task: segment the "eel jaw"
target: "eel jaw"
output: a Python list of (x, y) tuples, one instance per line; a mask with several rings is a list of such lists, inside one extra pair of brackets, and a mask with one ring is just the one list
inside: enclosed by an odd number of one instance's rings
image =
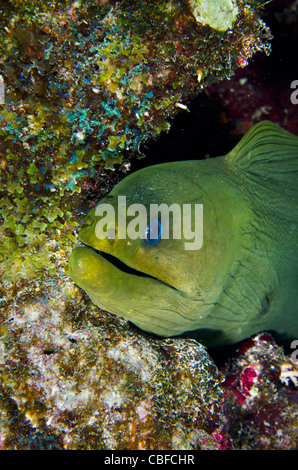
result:
[[(85, 246), (75, 248), (70, 257), (69, 263), (70, 275), (74, 282), (87, 293), (95, 305), (109, 312), (125, 318), (144, 330), (162, 336), (171, 336), (178, 335), (193, 328), (193, 322), (195, 302), (185, 297), (176, 289), (157, 279), (134, 270), (128, 267), (123, 271), (106, 259), (106, 255), (101, 255), (91, 248)], [(126, 272), (130, 270), (135, 273)]]

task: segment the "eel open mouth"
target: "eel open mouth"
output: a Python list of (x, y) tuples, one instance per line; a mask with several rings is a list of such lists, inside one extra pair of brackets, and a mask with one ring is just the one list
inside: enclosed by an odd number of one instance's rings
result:
[(192, 303), (189, 299), (185, 298), (180, 291), (158, 279), (130, 267), (114, 256), (94, 249), (87, 246), (78, 246), (73, 251), (70, 257), (69, 264), (70, 275), (74, 282), (88, 294), (94, 304), (104, 310), (125, 318), (144, 330), (162, 336), (174, 336), (192, 328), (192, 313), (189, 318), (186, 313)]
[(118, 258), (109, 253), (108, 253), (92, 248), (96, 253), (104, 258), (114, 266), (125, 273), (144, 277), (148, 277), (153, 279), (157, 279), (152, 276), (141, 271), (135, 269), (129, 266), (123, 262)]

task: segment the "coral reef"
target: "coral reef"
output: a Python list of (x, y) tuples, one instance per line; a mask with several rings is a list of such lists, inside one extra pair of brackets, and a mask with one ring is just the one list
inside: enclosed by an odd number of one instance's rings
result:
[[(230, 437), (234, 444), (235, 448), (264, 450), (275, 449), (296, 449), (298, 442), (298, 390), (294, 388), (296, 384), (295, 374), (289, 374), (289, 368), (294, 367), (290, 360), (285, 357), (282, 349), (276, 345), (273, 339), (267, 332), (254, 337), (244, 342), (239, 349), (237, 357), (224, 369), (225, 377), (225, 412), (229, 418)], [(290, 377), (294, 378), (291, 382)]]
[[(0, 400), (1, 442), (4, 449), (136, 449), (166, 450), (227, 449), (295, 449), (298, 443), (297, 410), (298, 392), (293, 383), (283, 379), (290, 362), (269, 334), (260, 335), (243, 342), (235, 356), (219, 372), (204, 347), (194, 340), (178, 338), (162, 340), (149, 338), (124, 321), (103, 312), (98, 317), (98, 309), (90, 304), (81, 292), (76, 292), (72, 302), (67, 301), (62, 293), (49, 286), (49, 300), (41, 302), (37, 293), (35, 301), (24, 302), (22, 308), (16, 307), (10, 309), (10, 323), (1, 329), (1, 343), (0, 366), (2, 375)], [(56, 308), (50, 301), (51, 297), (56, 299)]]
[(297, 23), (298, 19), (298, 5), (296, 1), (290, 0), (278, 0), (268, 4), (266, 10), (267, 15), (266, 20), (270, 22), (270, 28), (275, 39), (272, 44), (272, 52), (269, 57), (264, 57), (262, 53), (254, 57), (253, 62), (243, 69), (238, 69), (233, 77), (228, 81), (223, 81), (217, 84), (212, 84), (207, 87), (207, 92), (211, 98), (217, 101), (217, 105), (223, 107), (220, 117), (222, 125), (228, 125), (232, 123), (233, 134), (238, 138), (244, 134), (253, 124), (265, 119), (278, 123), (284, 128), (297, 135), (298, 131), (298, 106), (291, 99), (291, 82), (297, 78), (297, 66), (293, 58), (293, 52), (290, 45), (296, 43), (298, 39)]
[[(297, 396), (289, 369), (289, 362), (278, 347), (267, 341), (272, 354), (263, 375), (248, 377), (245, 390), (254, 396), (239, 403), (238, 392), (243, 395), (243, 371), (255, 363), (264, 366), (259, 353), (265, 354), (266, 342), (252, 354), (238, 357), (219, 374), (205, 349), (193, 341), (179, 339), (160, 341), (140, 332), (127, 323), (94, 307), (87, 298), (70, 280), (66, 271), (69, 254), (76, 242), (76, 231), (85, 213), (127, 173), (132, 155), (140, 156), (140, 144), (170, 128), (170, 117), (186, 109), (187, 102), (213, 82), (231, 76), (237, 67), (243, 67), (256, 51), (269, 51), (270, 32), (259, 17), (265, 2), (260, 0), (237, 1), (239, 12), (231, 30), (219, 31), (197, 22), (189, 2), (182, 0), (139, 1), (131, 16), (131, 1), (100, 0), (91, 2), (0, 0), (0, 73), (5, 85), (5, 103), (0, 105), (0, 212), (1, 216), (0, 275), (0, 447), (7, 449), (121, 449), (172, 449), (297, 448), (294, 402)], [(260, 444), (252, 416), (258, 416), (258, 429), (263, 437)], [(257, 415), (257, 404), (265, 408), (264, 419)], [(218, 140), (213, 136), (208, 149)], [(266, 423), (272, 423), (272, 436)], [(271, 363), (275, 374), (269, 375)]]
[[(1, 439), (7, 449), (63, 448), (68, 449), (164, 449), (220, 448), (220, 439), (214, 435), (220, 432), (224, 434), (225, 419), (222, 413), (222, 403), (223, 391), (220, 386), (223, 379), (205, 349), (194, 340), (180, 339), (161, 341), (147, 338), (124, 322), (104, 313), (98, 320), (98, 310), (87, 302), (77, 293), (76, 305), (67, 303), (63, 294), (52, 287), (48, 294), (56, 299), (56, 308), (50, 301), (41, 303), (37, 293), (35, 301), (11, 309), (10, 325), (2, 330), (1, 344), (5, 346), (1, 367), (2, 371), (1, 402)], [(86, 318), (85, 309), (93, 316), (93, 325)]]

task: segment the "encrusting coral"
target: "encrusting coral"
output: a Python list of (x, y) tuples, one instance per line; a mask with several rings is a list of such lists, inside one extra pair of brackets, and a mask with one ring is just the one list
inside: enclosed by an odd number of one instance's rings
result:
[(298, 410), (297, 405), (298, 393), (296, 381), (290, 383), (289, 376), (285, 373), (285, 369), (295, 369), (295, 365), (290, 358), (285, 357), (282, 348), (277, 346), (270, 334), (264, 333), (244, 341), (238, 350), (237, 355), (222, 371), (225, 375), (224, 387), (225, 391), (225, 412), (229, 418), (230, 439), (233, 441), (235, 448), (264, 450), (277, 449), (296, 449), (298, 444), (298, 428), (297, 424)]
[[(213, 432), (224, 426), (224, 418), (221, 411), (223, 391), (219, 386), (223, 379), (204, 348), (193, 340), (150, 340), (125, 324), (105, 313), (98, 320), (98, 312), (80, 297), (71, 307), (75, 309), (76, 323), (68, 305), (56, 289), (49, 289), (49, 296), (56, 296), (56, 307), (49, 301), (43, 305), (37, 295), (36, 301), (21, 308), (11, 309), (11, 323), (8, 331), (2, 330), (2, 340), (5, 344), (4, 363), (2, 365), (1, 438), (6, 448), (28, 449), (45, 448), (87, 449), (162, 449), (202, 447), (209, 448), (218, 448), (219, 443), (212, 436)], [(85, 312), (87, 308), (93, 319), (93, 325), (86, 318)]]

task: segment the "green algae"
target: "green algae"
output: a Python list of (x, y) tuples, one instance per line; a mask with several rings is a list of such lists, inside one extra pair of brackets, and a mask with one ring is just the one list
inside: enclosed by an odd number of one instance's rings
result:
[[(35, 162), (26, 165), (22, 162), (22, 166), (9, 165), (9, 171), (1, 175), (2, 196), (0, 200), (2, 222), (0, 231), (2, 241), (0, 248), (1, 273), (3, 277), (3, 282), (11, 283), (22, 278), (29, 278), (41, 276), (48, 272), (55, 272), (58, 254), (62, 255), (60, 248), (61, 244), (65, 253), (69, 252), (74, 241), (73, 230), (77, 224), (73, 219), (71, 211), (72, 207), (71, 197), (64, 197), (63, 191), (59, 194), (52, 194), (50, 184), (46, 189), (44, 185), (45, 178)], [(38, 186), (43, 188), (41, 192), (37, 190)]]

